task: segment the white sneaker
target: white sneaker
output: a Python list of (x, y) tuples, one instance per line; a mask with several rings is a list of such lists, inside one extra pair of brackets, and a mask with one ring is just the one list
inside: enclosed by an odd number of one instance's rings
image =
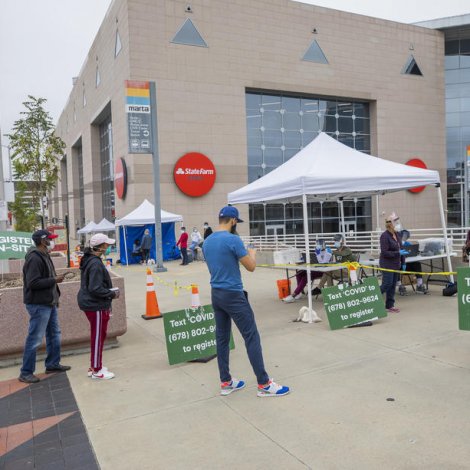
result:
[(221, 383), (221, 389), (220, 393), (223, 397), (224, 396), (228, 395), (234, 391), (240, 390), (241, 389), (245, 387), (245, 382), (241, 380), (236, 379), (232, 377), (232, 381), (228, 382)]
[(257, 396), (259, 397), (278, 396), (282, 396), (288, 394), (290, 390), (289, 387), (280, 385), (276, 383), (271, 379), (265, 386), (261, 385), (258, 385), (258, 389)]
[(304, 295), (301, 291), (299, 294), (293, 297), (295, 300), (299, 300), (303, 298), (304, 296)]
[(107, 380), (111, 379), (115, 377), (115, 374), (106, 369), (106, 371), (103, 367), (100, 371), (92, 373), (92, 374), (91, 378), (94, 379), (103, 380)]
[(281, 300), (283, 300), (283, 302), (287, 303), (291, 303), (295, 302), (295, 298), (291, 295), (289, 295)]
[[(88, 377), (91, 377), (93, 373), (93, 369), (91, 367), (89, 368), (87, 373)], [(103, 366), (102, 365), (102, 370), (106, 370), (107, 372), (108, 368), (104, 366)]]

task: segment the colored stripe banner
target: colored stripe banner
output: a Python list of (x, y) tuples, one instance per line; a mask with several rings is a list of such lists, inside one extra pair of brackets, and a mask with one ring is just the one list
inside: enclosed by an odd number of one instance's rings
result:
[(145, 105), (150, 106), (150, 98), (142, 97), (127, 96), (126, 99), (126, 104), (131, 105)]
[(146, 97), (150, 97), (150, 90), (146, 89), (132, 88), (127, 88), (126, 91), (127, 96)]
[(130, 80), (126, 80), (125, 83), (126, 88), (132, 88), (145, 89), (149, 89), (149, 82), (135, 81)]

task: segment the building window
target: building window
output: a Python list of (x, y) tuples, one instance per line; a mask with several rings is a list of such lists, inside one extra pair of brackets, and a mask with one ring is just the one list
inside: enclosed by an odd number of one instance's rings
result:
[(116, 58), (119, 54), (122, 48), (122, 44), (121, 40), (118, 29), (116, 32), (115, 43), (115, 56)]
[(100, 85), (101, 81), (100, 72), (99, 73), (99, 68), (97, 65), (96, 69), (95, 84), (96, 88), (97, 87)]
[(422, 73), (413, 55), (410, 55), (407, 61), (402, 70), (402, 74), (413, 75), (417, 75), (422, 76)]
[[(346, 145), (366, 153), (370, 153), (370, 127), (369, 104), (364, 102), (327, 99), (317, 97), (253, 92), (246, 92), (246, 99), (248, 182), (253, 182), (284, 163), (306, 146), (321, 132), (325, 132)], [(250, 234), (255, 235), (264, 235), (268, 233), (281, 232), (288, 234), (303, 233), (303, 217), (301, 204), (251, 204), (250, 209)], [(334, 232), (339, 231), (340, 224), (338, 206), (334, 202), (310, 203), (308, 208), (310, 231), (315, 232)], [(363, 231), (372, 229), (370, 197), (350, 201), (351, 207), (345, 218), (348, 230)]]
[(115, 217), (115, 205), (114, 182), (113, 144), (112, 143), (112, 128), (111, 115), (105, 121), (101, 123), (99, 127), (100, 143), (101, 174), (102, 186), (102, 198), (103, 216), (110, 221), (113, 221)]
[(468, 226), (470, 221), (469, 179), (470, 175), (467, 152), (470, 144), (470, 31), (461, 31), (461, 35), (468, 36), (457, 39), (447, 40), (445, 44), (446, 113), (447, 173), (447, 222), (450, 227)]
[(323, 51), (316, 40), (314, 40), (309, 47), (303, 56), (302, 60), (311, 62), (324, 64), (328, 64), (328, 61)]

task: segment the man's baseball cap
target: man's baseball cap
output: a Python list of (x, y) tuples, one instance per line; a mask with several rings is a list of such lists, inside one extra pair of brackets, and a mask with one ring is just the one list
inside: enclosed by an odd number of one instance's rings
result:
[(53, 239), (58, 238), (58, 235), (43, 229), (34, 232), (31, 237), (34, 242), (39, 242), (43, 239)]
[(219, 218), (224, 217), (232, 218), (236, 218), (236, 219), (238, 223), (242, 223), (244, 221), (239, 218), (239, 212), (237, 208), (233, 206), (225, 206), (220, 210), (219, 214)]
[(110, 244), (115, 244), (115, 239), (108, 238), (105, 234), (101, 233), (96, 233), (98, 234), (93, 235), (90, 240), (89, 243), (92, 248), (96, 246), (98, 246), (104, 243)]

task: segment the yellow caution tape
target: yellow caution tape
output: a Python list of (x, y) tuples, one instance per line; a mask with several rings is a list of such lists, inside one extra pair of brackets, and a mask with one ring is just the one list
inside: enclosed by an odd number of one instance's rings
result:
[(352, 269), (356, 270), (360, 268), (389, 272), (393, 272), (401, 274), (407, 274), (434, 275), (441, 275), (445, 276), (456, 275), (456, 272), (422, 272), (403, 270), (396, 270), (378, 267), (379, 266), (370, 266), (366, 265), (356, 262), (346, 262), (342, 263), (332, 263), (310, 264), (302, 264), (298, 265), (286, 264), (261, 264), (256, 266), (263, 267), (273, 267), (294, 268), (300, 270), (304, 267), (319, 267), (317, 268), (326, 267), (339, 267), (343, 266), (347, 267), (348, 271)]

